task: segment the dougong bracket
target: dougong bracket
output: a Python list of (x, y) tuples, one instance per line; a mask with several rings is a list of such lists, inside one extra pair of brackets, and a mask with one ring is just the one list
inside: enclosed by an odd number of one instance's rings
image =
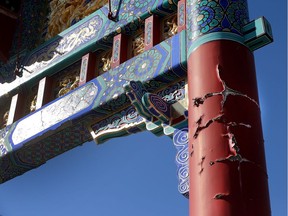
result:
[(189, 198), (189, 174), (188, 161), (189, 157), (188, 146), (188, 124), (187, 120), (188, 118), (188, 114), (187, 107), (182, 103), (178, 101), (174, 103), (164, 100), (160, 95), (148, 92), (144, 85), (139, 81), (130, 81), (130, 83), (124, 87), (126, 91), (126, 94), (130, 100), (132, 104), (140, 115), (145, 119), (146, 129), (158, 136), (164, 134), (172, 138), (177, 151), (176, 158), (177, 171), (178, 185), (178, 190), (181, 194), (187, 198)]
[[(148, 92), (143, 84), (139, 81), (132, 81), (127, 85), (125, 86), (126, 94), (130, 100), (132, 104), (136, 109), (139, 114), (146, 119), (146, 126), (147, 130), (152, 131), (155, 135), (160, 135), (164, 134), (172, 137), (175, 128), (179, 128), (187, 124), (188, 113), (187, 108), (183, 106), (180, 102), (172, 103), (167, 102), (160, 96), (156, 94)], [(161, 133), (158, 131), (161, 130)]]

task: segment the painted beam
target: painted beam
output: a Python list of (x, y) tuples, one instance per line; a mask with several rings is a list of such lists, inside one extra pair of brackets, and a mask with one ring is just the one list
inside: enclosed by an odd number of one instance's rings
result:
[[(128, 0), (125, 0), (121, 2), (118, 13), (117, 22), (112, 21), (107, 18), (108, 10), (108, 4), (64, 31), (54, 38), (48, 41), (29, 53), (22, 52), (20, 59), (25, 71), (29, 71), (30, 74), (16, 80), (11, 73), (11, 68), (15, 67), (16, 57), (12, 58), (10, 62), (0, 68), (1, 82), (2, 82), (15, 80), (6, 89), (0, 92), (0, 96), (11, 91), (18, 86), (24, 84), (29, 85), (29, 82), (35, 83), (46, 76), (50, 76), (54, 73), (61, 70), (70, 65), (74, 62), (81, 59), (86, 53), (91, 52), (105, 50), (109, 49), (112, 45), (114, 36), (120, 33), (131, 35), (140, 26), (142, 21), (149, 17), (151, 13), (160, 16), (164, 16), (169, 14), (177, 9), (178, 0), (150, 0), (145, 2), (144, 4), (139, 0), (132, 2)], [(112, 7), (118, 8), (118, 2), (115, 1), (116, 5)]]
[(63, 96), (43, 106), (34, 112), (16, 122), (0, 131), (2, 135), (0, 143), (5, 151), (0, 156), (0, 161), (9, 161), (6, 163), (0, 163), (0, 173), (1, 183), (10, 179), (42, 164), (47, 160), (87, 141), (92, 139), (88, 127), (105, 119), (109, 119), (112, 113), (120, 112), (127, 107), (130, 103), (123, 86), (133, 80), (139, 80), (144, 84), (149, 92), (154, 93), (166, 88), (186, 76), (185, 34), (184, 30), (183, 32), (161, 43), (149, 50), (129, 60)]

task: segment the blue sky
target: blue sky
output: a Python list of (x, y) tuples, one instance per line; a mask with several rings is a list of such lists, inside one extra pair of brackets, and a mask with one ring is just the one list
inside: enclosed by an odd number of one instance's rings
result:
[[(76, 216), (80, 215), (121, 216), (177, 216), (188, 215), (188, 200), (180, 195), (177, 190), (176, 166), (174, 161), (176, 152), (171, 140), (167, 137), (158, 138), (148, 132), (115, 139), (97, 146), (93, 143), (87, 143), (49, 161), (41, 167), (0, 185), (0, 216)], [(264, 15), (272, 25), (275, 42), (255, 52), (255, 57), (259, 91), (269, 179), (271, 205), (273, 216), (286, 216), (287, 199), (286, 195), (287, 189), (287, 89), (287, 20), (286, 16), (287, 10), (286, 0), (270, 1), (255, 1), (249, 0), (250, 19), (254, 19)]]

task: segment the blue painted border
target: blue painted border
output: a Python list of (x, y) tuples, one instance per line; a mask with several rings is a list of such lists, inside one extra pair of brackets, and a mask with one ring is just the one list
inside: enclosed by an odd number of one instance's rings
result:
[[(57, 132), (57, 130), (65, 128), (66, 126), (60, 127), (69, 121), (72, 123), (80, 119), (85, 118), (85, 116), (93, 114), (95, 117), (95, 122), (99, 118), (103, 119), (111, 113), (120, 109), (130, 101), (122, 101), (119, 107), (113, 105), (114, 102), (110, 94), (104, 95), (104, 93), (114, 92), (121, 96), (126, 97), (123, 85), (131, 80), (137, 79), (145, 83), (154, 80), (160, 83), (162, 89), (165, 85), (167, 86), (176, 81), (182, 79), (186, 76), (186, 71), (183, 65), (186, 65), (186, 59), (181, 59), (181, 50), (185, 48), (185, 42), (181, 41), (181, 40), (185, 39), (185, 32), (181, 32), (173, 37), (166, 40), (147, 51), (127, 61), (121, 65), (107, 72), (85, 84), (85, 86), (94, 83), (98, 87), (98, 92), (93, 101), (88, 107), (77, 113), (72, 115), (50, 127), (15, 145), (13, 142), (12, 137), (18, 124), (25, 119), (34, 114), (33, 112), (13, 124), (12, 130), (9, 134), (9, 142), (12, 147), (13, 152), (31, 141), (36, 140), (42, 136), (46, 137), (45, 134), (52, 131)], [(155, 61), (153, 57), (156, 52), (159, 52), (159, 54), (164, 61), (158, 60), (162, 62), (149, 70), (150, 77), (147, 77), (145, 73), (141, 76), (137, 75), (137, 71), (130, 71), (127, 68), (134, 66), (136, 70), (140, 64), (145, 63), (149, 58), (151, 63)], [(67, 97), (84, 86), (80, 86), (66, 95), (55, 100), (47, 104), (35, 112), (36, 113), (42, 110), (65, 97)], [(127, 76), (123, 83), (119, 81), (119, 75)], [(109, 87), (113, 79), (115, 80), (114, 86), (113, 88)], [(172, 71), (170, 68), (178, 69)], [(178, 47), (174, 45), (178, 43)], [(110, 105), (111, 101), (112, 105)]]

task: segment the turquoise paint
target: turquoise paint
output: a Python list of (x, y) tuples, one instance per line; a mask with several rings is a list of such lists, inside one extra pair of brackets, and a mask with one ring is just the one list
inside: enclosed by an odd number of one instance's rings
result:
[(221, 40), (231, 40), (239, 43), (245, 46), (244, 39), (243, 37), (233, 33), (227, 32), (214, 32), (206, 35), (202, 36), (193, 42), (189, 48), (188, 53), (187, 51), (188, 56), (196, 49), (200, 46), (204, 44), (212, 41)]
[[(96, 25), (93, 30), (96, 34), (95, 36), (84, 42), (80, 42), (78, 46), (69, 51), (68, 54), (60, 55), (55, 58), (55, 60), (45, 67), (36, 70), (26, 79), (22, 78), (22, 83), (27, 83), (30, 79), (32, 84), (46, 76), (50, 76), (55, 73), (63, 69), (74, 62), (81, 59), (84, 54), (91, 51), (104, 50), (111, 46), (113, 38), (117, 33), (117, 29), (120, 28), (123, 33), (128, 34), (132, 34), (140, 25), (139, 20), (144, 20), (151, 15), (148, 11), (162, 16), (170, 13), (176, 10), (177, 1), (171, 1), (174, 3), (170, 4), (168, 0), (162, 0), (154, 1), (150, 0), (141, 6), (141, 0), (136, 0), (133, 4), (126, 0), (122, 2), (119, 12), (118, 22), (111, 21), (107, 18), (108, 10), (108, 5), (106, 5), (64, 31), (54, 38), (46, 42), (28, 54), (24, 59), (23, 65), (26, 66), (32, 58), (37, 57), (50, 49), (51, 45), (59, 40), (63, 40), (67, 35), (72, 34), (83, 28), (83, 26), (88, 25), (91, 20), (97, 18), (102, 24), (98, 26)], [(4, 77), (6, 79), (12, 79), (12, 75), (11, 66), (15, 65), (15, 58), (12, 58), (11, 62), (1, 67), (0, 72)], [(70, 45), (64, 43), (65, 46)], [(142, 7), (138, 8), (137, 5)], [(139, 4), (136, 3), (139, 1)]]
[[(200, 45), (211, 40), (217, 40), (217, 37), (237, 41), (244, 41), (240, 38), (243, 36), (242, 31), (242, 27), (249, 22), (248, 8), (247, 4), (247, 0), (239, 0), (235, 1), (231, 0), (224, 0), (220, 1), (214, 0), (209, 1), (207, 0), (187, 0), (186, 10), (187, 48), (187, 52), (188, 58), (192, 51)], [(210, 39), (208, 35), (214, 33), (226, 33), (222, 36), (219, 34), (210, 37)], [(231, 35), (227, 35), (228, 32), (233, 34)], [(201, 40), (200, 43), (196, 41)], [(237, 16), (233, 15), (237, 13)], [(202, 39), (203, 36), (206, 39)]]
[[(85, 84), (84, 87), (92, 83), (98, 88), (97, 96), (93, 99), (93, 103), (90, 107), (80, 111), (68, 117), (67, 121), (58, 123), (34, 135), (33, 139), (29, 138), (24, 141), (19, 145), (14, 148), (8, 148), (8, 154), (2, 156), (1, 160), (7, 159), (8, 155), (14, 155), (11, 157), (18, 157), (22, 159), (15, 159), (10, 171), (6, 173), (0, 173), (1, 181), (5, 181), (28, 170), (22, 170), (21, 166), (37, 167), (49, 159), (87, 141), (92, 139), (86, 125), (91, 125), (108, 117), (113, 113), (119, 112), (130, 104), (122, 85), (135, 79), (135, 77), (148, 87), (147, 91), (157, 92), (170, 86), (172, 81), (174, 82), (182, 78), (184, 72), (179, 65), (186, 63), (182, 62), (176, 62), (172, 63), (171, 58), (171, 53), (176, 52), (171, 45), (171, 40), (178, 40), (178, 44), (182, 44), (182, 47), (176, 49), (179, 54), (181, 49), (185, 49), (185, 43), (180, 43), (181, 37), (176, 36), (161, 43), (149, 50), (127, 61), (116, 68), (107, 72)], [(164, 61), (167, 66), (151, 65), (144, 74), (137, 74), (137, 68), (149, 58), (154, 61), (154, 53), (158, 53)], [(34, 112), (14, 123), (7, 133), (4, 134), (4, 139), (1, 140), (0, 143), (8, 147), (13, 144), (11, 137), (13, 136), (15, 126), (36, 113)], [(151, 130), (158, 135), (164, 134), (160, 121), (155, 122), (151, 122), (146, 125), (147, 129)], [(60, 101), (64, 98), (79, 91), (84, 86), (81, 86), (70, 92), (68, 94), (53, 101), (36, 111), (40, 112), (48, 106), (56, 102)], [(112, 133), (110, 137), (131, 133), (128, 131)], [(45, 155), (41, 149), (43, 145), (51, 148)], [(73, 136), (73, 141), (69, 145), (65, 144), (65, 140), (69, 139)], [(112, 97), (113, 93), (117, 93), (120, 101)], [(171, 72), (168, 68), (179, 68), (179, 70)], [(136, 70), (129, 70), (126, 68), (134, 66)], [(56, 144), (62, 146), (53, 149)], [(169, 79), (164, 78), (167, 74)], [(123, 76), (122, 81), (118, 78)], [(113, 83), (113, 88), (109, 87)], [(63, 145), (67, 145), (64, 149)], [(29, 155), (33, 152), (33, 156)], [(107, 140), (103, 138), (102, 141)]]

